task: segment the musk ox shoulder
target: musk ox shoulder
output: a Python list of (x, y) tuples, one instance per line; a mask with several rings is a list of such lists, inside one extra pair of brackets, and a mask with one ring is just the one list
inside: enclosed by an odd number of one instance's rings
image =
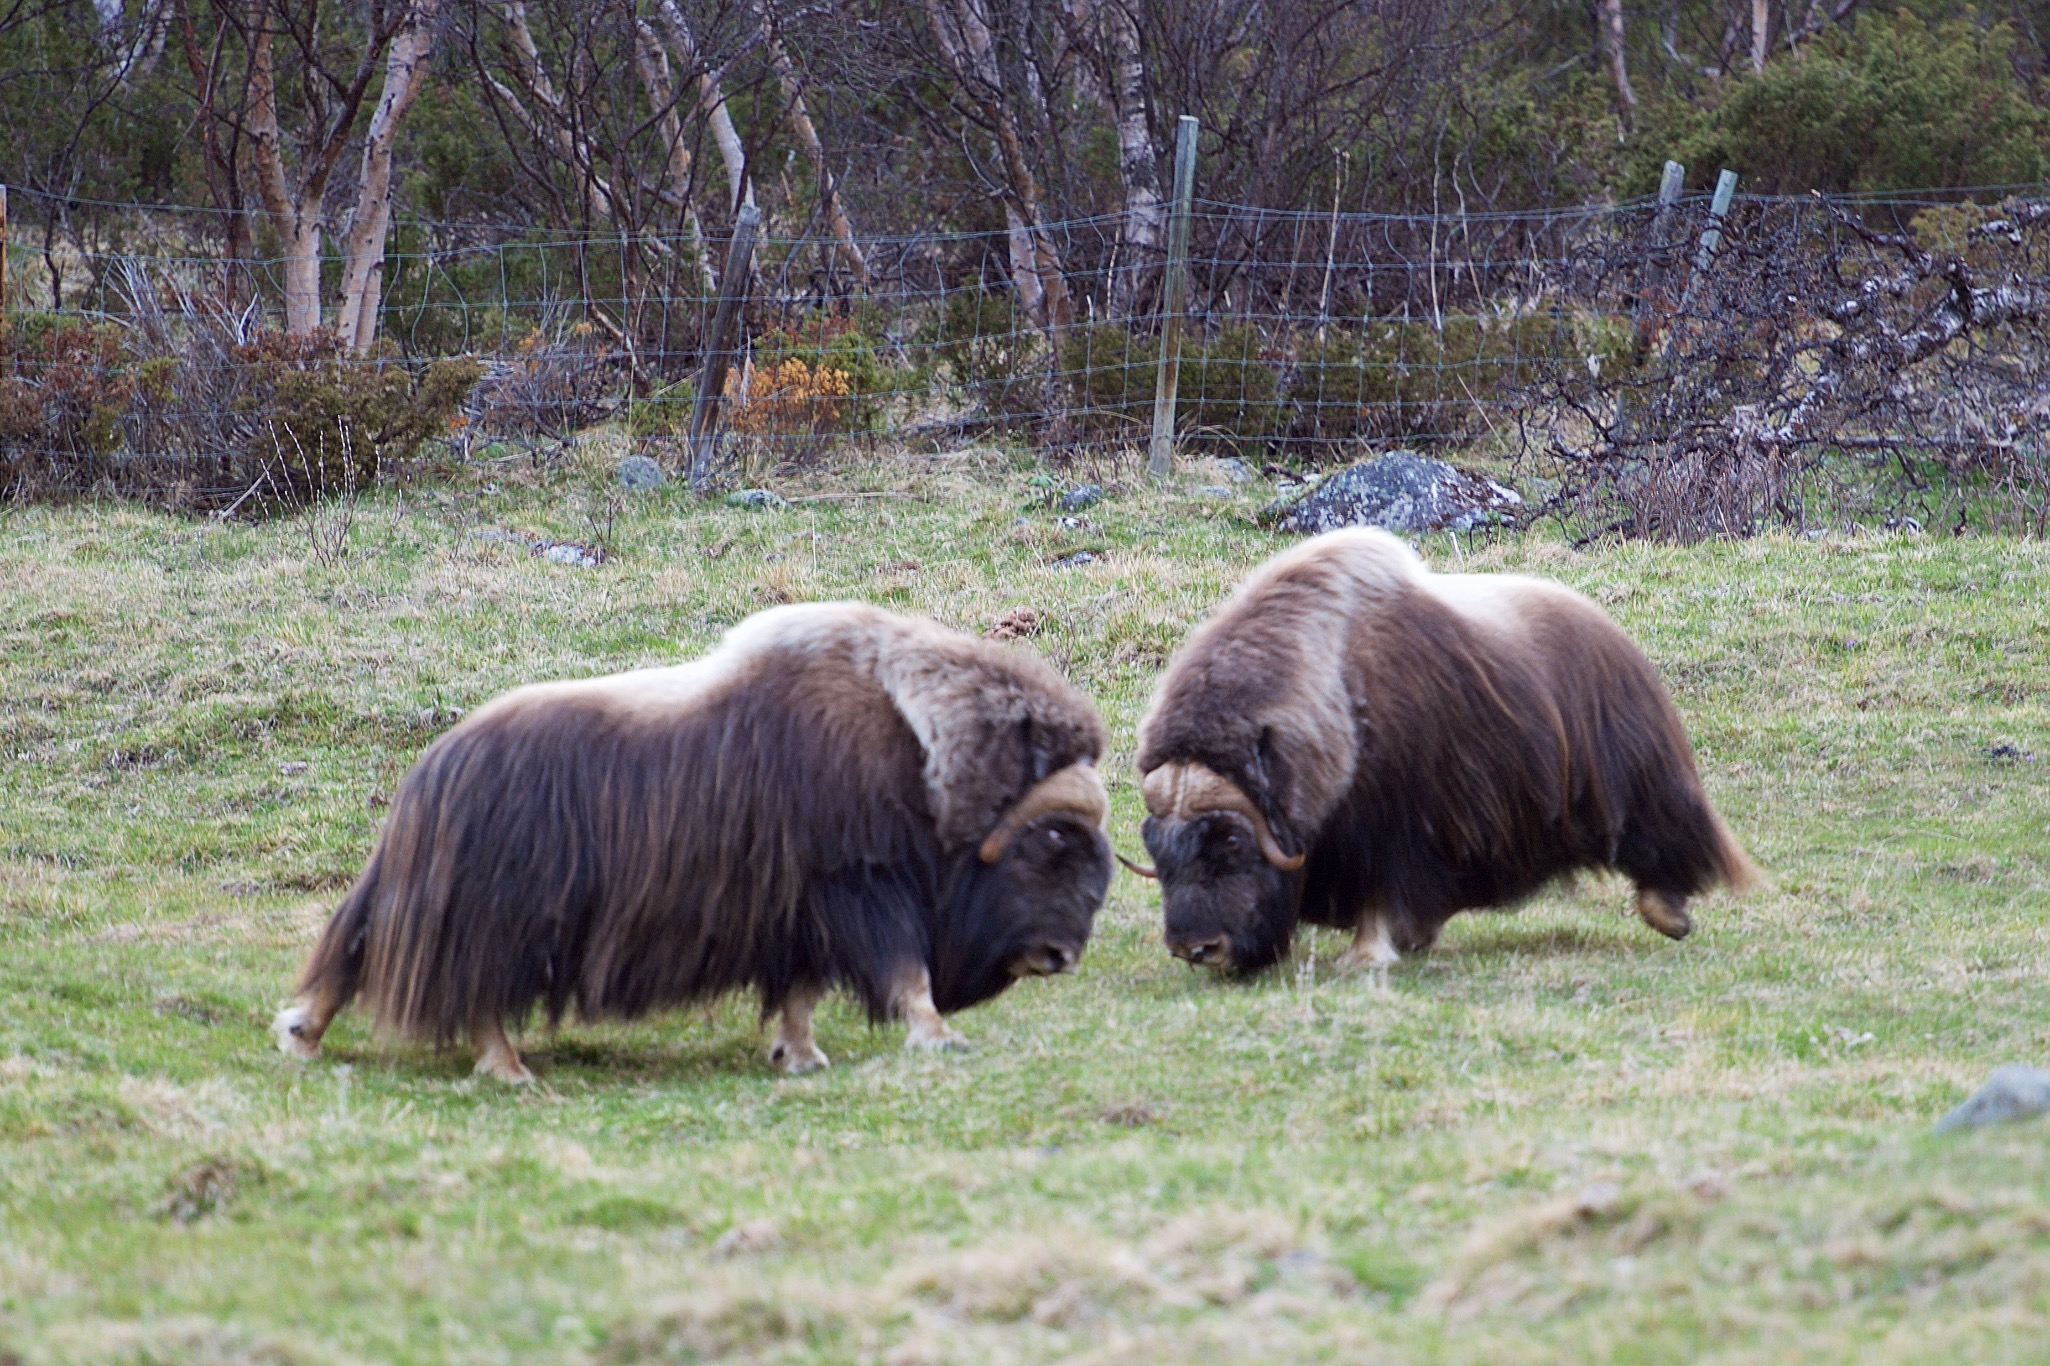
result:
[(1314, 538), (1269, 560), (1192, 635), (1171, 661), (1140, 727), (1138, 760), (1148, 812), (1142, 831), (1161, 881), (1168, 948), (1194, 964), (1256, 972), (1285, 953), (1299, 921), (1356, 930), (1347, 962), (1382, 967), (1433, 943), (1447, 918), (1462, 910), (1510, 906), (1557, 877), (1581, 869), (1616, 869), (1634, 881), (1641, 918), (1674, 939), (1690, 932), (1686, 900), (1719, 884), (1747, 885), (1754, 869), (1705, 796), (1681, 721), (1651, 663), (1592, 602), (1559, 584), (1515, 575), (1435, 575), (1400, 541), (1384, 532), (1350, 529)]
[(828, 989), (851, 990), (875, 1018), (904, 1018), (912, 1047), (958, 1045), (941, 1016), (992, 997), (1019, 977), (1066, 971), (1079, 960), (1110, 878), (1105, 793), (1096, 769), (1107, 734), (1090, 701), (1033, 654), (855, 603), (773, 608), (733, 628), (714, 652), (692, 664), (520, 688), (480, 708), (430, 745), (400, 785), (368, 867), (329, 921), (275, 1030), (285, 1051), (311, 1057), (334, 1013), (359, 994), (382, 1028), (443, 1043), (467, 1038), (483, 1071), (516, 1082), (529, 1076), (504, 1032), (539, 1007), (548, 1018), (622, 1018), (751, 988), (780, 1021), (771, 1057), (789, 1071), (825, 1065), (811, 1029), (812, 1007)]

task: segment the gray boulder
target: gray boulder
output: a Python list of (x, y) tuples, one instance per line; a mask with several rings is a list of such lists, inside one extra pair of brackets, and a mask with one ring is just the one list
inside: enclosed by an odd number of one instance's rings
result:
[(619, 484), (629, 491), (642, 491), (660, 488), (666, 483), (666, 476), (658, 461), (646, 455), (631, 455), (624, 458), (617, 467), (616, 476)]
[(1937, 1132), (1976, 1127), (2026, 1118), (2050, 1111), (2050, 1072), (2017, 1063), (1996, 1069), (1978, 1091), (1942, 1118), (1935, 1127)]
[(759, 510), (781, 510), (791, 506), (782, 497), (767, 489), (755, 488), (739, 490), (728, 494), (724, 501), (726, 506), (730, 507)]
[(1071, 490), (1060, 499), (1058, 506), (1061, 511), (1071, 513), (1083, 511), (1101, 501), (1105, 495), (1103, 489), (1092, 484), (1082, 484)]
[(1468, 531), (1479, 525), (1509, 523), (1524, 504), (1517, 493), (1497, 483), (1411, 451), (1399, 450), (1353, 466), (1321, 481), (1315, 489), (1280, 515), (1277, 526), (1284, 531), (1313, 535), (1350, 526), (1372, 526), (1403, 534), (1440, 530)]

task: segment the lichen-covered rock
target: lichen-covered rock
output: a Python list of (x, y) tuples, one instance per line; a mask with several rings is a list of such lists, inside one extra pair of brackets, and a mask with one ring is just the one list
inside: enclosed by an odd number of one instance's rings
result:
[(1349, 526), (1372, 526), (1403, 534), (1448, 529), (1466, 532), (1479, 525), (1511, 523), (1524, 504), (1518, 494), (1498, 483), (1408, 450), (1399, 450), (1353, 466), (1321, 481), (1315, 489), (1279, 515), (1277, 527), (1286, 532), (1317, 534)]
[(1084, 510), (1101, 501), (1105, 495), (1103, 489), (1093, 484), (1082, 484), (1066, 493), (1058, 502), (1060, 511), (1072, 513)]
[(645, 491), (662, 487), (666, 482), (666, 475), (658, 461), (646, 455), (630, 455), (621, 460), (615, 475), (621, 487), (633, 491)]

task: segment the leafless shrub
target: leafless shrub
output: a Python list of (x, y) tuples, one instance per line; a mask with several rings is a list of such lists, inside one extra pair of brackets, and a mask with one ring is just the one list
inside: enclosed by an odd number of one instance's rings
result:
[(2041, 533), (2050, 514), (2050, 464), (2044, 457), (2050, 402), (2040, 324), (2050, 305), (2050, 204), (1946, 205), (1902, 215), (1891, 232), (1872, 229), (1852, 206), (1817, 199), (1746, 204), (1725, 229), (1721, 249), (1696, 270), (1694, 233), (1594, 235), (1569, 262), (1565, 289), (1583, 300), (1628, 299), (1638, 320), (1633, 349), (1614, 364), (1548, 363), (1520, 393), (1517, 418), (1525, 462), (1560, 480), (1549, 508), (1585, 530), (1687, 540), (1878, 512), (1930, 522), (1979, 513)]

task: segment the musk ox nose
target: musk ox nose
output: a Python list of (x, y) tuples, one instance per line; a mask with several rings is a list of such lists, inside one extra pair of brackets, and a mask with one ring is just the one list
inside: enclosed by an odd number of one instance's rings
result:
[(1228, 937), (1221, 934), (1214, 937), (1194, 942), (1180, 942), (1170, 941), (1168, 945), (1171, 954), (1194, 965), (1215, 967), (1222, 966), (1227, 962), (1229, 954)]

